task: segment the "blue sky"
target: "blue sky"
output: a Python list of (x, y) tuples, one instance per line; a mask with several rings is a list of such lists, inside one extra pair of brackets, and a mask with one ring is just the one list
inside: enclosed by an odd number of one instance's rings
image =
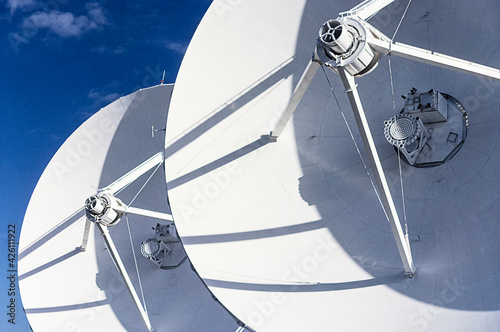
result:
[[(65, 0), (3, 0), (0, 4), (0, 106), (2, 117), (0, 124), (0, 179), (2, 196), (0, 200), (0, 208), (2, 212), (0, 231), (4, 258), (0, 268), (6, 274), (8, 269), (6, 237), (8, 224), (15, 224), (18, 237), (22, 222), (31, 194), (44, 169), (56, 151), (77, 127), (98, 110), (121, 96), (134, 92), (140, 88), (158, 84), (165, 69), (165, 83), (174, 82), (186, 47), (204, 13), (210, 4), (211, 0), (89, 1)], [(8, 323), (3, 309), (0, 321), (0, 330), (5, 331), (29, 331), (26, 320), (18, 305), (15, 327)], [(0, 303), (8, 304), (9, 297), (6, 277), (0, 276)]]

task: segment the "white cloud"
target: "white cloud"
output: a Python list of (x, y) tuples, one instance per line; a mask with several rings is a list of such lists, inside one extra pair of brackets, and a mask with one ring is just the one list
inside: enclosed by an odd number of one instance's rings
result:
[(23, 21), (23, 28), (30, 29), (40, 29), (45, 28), (54, 33), (62, 37), (74, 37), (79, 36), (90, 30), (98, 28), (98, 27), (85, 16), (74, 17), (73, 13), (64, 13), (56, 11), (53, 11), (48, 13), (44, 12), (38, 12), (33, 14)]
[(10, 14), (13, 15), (15, 11), (34, 7), (35, 5), (34, 1), (32, 0), (7, 0), (7, 6), (10, 10)]
[(108, 23), (108, 22), (99, 3), (87, 3), (86, 6), (87, 11), (88, 9), (89, 18), (94, 22), (99, 25), (104, 25)]
[(96, 106), (101, 106), (106, 105), (114, 101), (120, 97), (120, 94), (116, 93), (103, 93), (98, 91), (92, 90), (91, 90), (87, 96), (90, 99), (94, 101), (93, 105)]
[(175, 52), (180, 54), (184, 54), (185, 53), (188, 46), (186, 43), (183, 43), (168, 41), (165, 42), (165, 47), (169, 50), (171, 50)]
[(46, 29), (51, 32), (62, 37), (78, 37), (89, 31), (101, 29), (103, 25), (107, 24), (107, 21), (99, 4), (95, 3), (88, 3), (86, 7), (88, 11), (88, 16), (81, 15), (76, 17), (71, 12), (62, 12), (54, 10), (49, 12), (40, 11), (35, 13), (24, 19), (22, 24), (24, 29), (32, 30)]

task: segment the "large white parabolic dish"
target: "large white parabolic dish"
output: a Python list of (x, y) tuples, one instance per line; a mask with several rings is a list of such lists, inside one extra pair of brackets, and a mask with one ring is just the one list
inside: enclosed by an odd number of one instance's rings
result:
[[(82, 208), (86, 199), (162, 150), (164, 146), (164, 132), (158, 132), (152, 138), (151, 125), (163, 130), (167, 116), (173, 84), (164, 84), (143, 89), (123, 97), (100, 110), (77, 129), (66, 141), (54, 156), (41, 177), (32, 196), (23, 224), (19, 247), (19, 282), (24, 308), (33, 331), (145, 331), (143, 322), (98, 232), (92, 227), (86, 252), (80, 250), (84, 232), (85, 214)], [(140, 255), (141, 242), (154, 237), (153, 227), (162, 220), (129, 215), (130, 228), (150, 320), (155, 331), (235, 331), (237, 324), (232, 316), (214, 300), (187, 261), (176, 268), (162, 270)], [(160, 168), (157, 172), (150, 170), (117, 195), (127, 205), (140, 190), (132, 206), (159, 212), (169, 212), (166, 194), (164, 169)], [(110, 229), (110, 233), (137, 293), (141, 295), (125, 218)], [(151, 180), (141, 189), (151, 175)]]
[[(399, 58), (392, 57), (396, 97), (405, 94), (414, 86), (424, 92), (432, 88), (452, 95), (463, 103), (469, 115), (469, 132), (464, 147), (452, 160), (439, 167), (419, 169), (403, 164), (404, 190), (413, 257), (418, 270), (414, 279), (405, 278), (391, 231), (361, 163), (322, 71), (318, 72), (290, 123), (275, 144), (266, 138), (287, 102), (314, 49), (319, 27), (326, 21), (355, 6), (358, 1), (238, 1), (216, 0), (203, 19), (189, 47), (178, 76), (167, 123), (166, 170), (168, 193), (174, 219), (186, 250), (195, 268), (217, 298), (237, 317), (258, 331), (372, 331), (491, 331), (500, 329), (500, 228), (499, 224), (500, 108), (498, 99), (500, 84)], [(451, 3), (414, 0), (396, 37), (397, 41), (499, 68), (500, 5), (493, 1), (457, 1)], [(402, 217), (402, 204), (397, 155), (383, 137), (383, 122), (393, 115), (387, 58), (382, 58), (376, 71), (356, 81), (395, 201)], [(371, 18), (370, 23), (389, 36), (393, 35), (407, 2), (397, 1)], [(338, 77), (329, 71), (328, 75), (351, 126), (355, 127), (348, 102)], [(400, 110), (404, 102), (398, 97), (397, 104)]]

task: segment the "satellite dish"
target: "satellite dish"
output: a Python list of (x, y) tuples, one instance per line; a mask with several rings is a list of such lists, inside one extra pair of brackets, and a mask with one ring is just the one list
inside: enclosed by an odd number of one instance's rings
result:
[[(90, 331), (162, 331), (169, 330), (200, 331), (208, 323), (234, 332), (239, 324), (211, 295), (190, 266), (176, 232), (168, 206), (163, 168), (164, 134), (158, 132), (151, 138), (151, 127), (163, 128), (166, 120), (173, 84), (161, 84), (123, 97), (100, 110), (77, 129), (58, 150), (41, 177), (32, 196), (23, 224), (19, 247), (19, 284), (25, 311), (33, 331), (65, 331), (69, 330)], [(185, 301), (193, 297), (197, 301)]]
[[(498, 33), (499, 6), (481, 2), (473, 5), (457, 2), (452, 10), (442, 3), (413, 1), (406, 12), (406, 2), (398, 1), (330, 1), (297, 0), (277, 2), (214, 2), (202, 21), (185, 56), (172, 99), (166, 131), (166, 174), (169, 200), (177, 229), (195, 269), (216, 297), (237, 317), (257, 331), (310, 331), (333, 330), (432, 331), (473, 329), (485, 331), (499, 329), (500, 290), (496, 281), (500, 272), (496, 205), (499, 199), (496, 160), (498, 138), (498, 83), (485, 78), (499, 78), (498, 42), (490, 38)], [(407, 145), (426, 138), (415, 161), (421, 160), (426, 146), (457, 143), (458, 137), (437, 130), (440, 125), (407, 116), (399, 117), (400, 110), (410, 110), (409, 102), (393, 96), (416, 94), (416, 90), (442, 99), (446, 109), (463, 107), (467, 114), (459, 113), (459, 123), (468, 129), (460, 150), (439, 166), (422, 168), (399, 162), (404, 153), (385, 140), (384, 123), (396, 124), (392, 138), (398, 145), (412, 135)], [(433, 109), (426, 101), (421, 110)], [(425, 126), (428, 135), (419, 136)]]
[[(340, 330), (430, 330), (494, 330), (499, 328), (498, 250), (497, 204), (499, 197), (496, 177), (498, 132), (498, 83), (407, 60), (382, 56), (387, 52), (440, 64), (489, 76), (499, 71), (393, 43), (389, 36), (397, 30), (397, 40), (498, 68), (497, 43), (489, 37), (498, 33), (499, 6), (459, 3), (451, 10), (439, 3), (426, 4), (416, 1), (408, 8), (399, 1), (337, 1), (229, 2), (215, 1), (197, 31), (183, 62), (169, 112), (165, 154), (161, 138), (173, 85), (161, 85), (126, 96), (100, 111), (79, 128), (58, 151), (40, 180), (28, 208), (21, 235), (19, 268), (22, 299), (33, 330), (193, 330), (267, 331)], [(441, 130), (453, 121), (434, 121), (444, 114), (457, 108), (461, 133)], [(161, 167), (165, 158), (167, 190), (175, 223), (159, 224), (157, 217), (170, 218)], [(362, 105), (367, 111), (366, 120), (353, 118), (350, 109)], [(439, 164), (433, 159), (441, 145), (453, 146)], [(184, 253), (176, 239), (177, 229), (196, 272), (185, 262)], [(312, 75), (317, 62), (315, 49), (326, 71)], [(105, 241), (90, 227), (92, 220), (105, 236)], [(131, 247), (144, 254), (136, 262)], [(407, 97), (399, 105), (393, 97), (401, 94)], [(134, 209), (140, 213), (123, 222)], [(384, 195), (381, 209), (376, 192)], [(353, 128), (360, 123), (361, 135)]]

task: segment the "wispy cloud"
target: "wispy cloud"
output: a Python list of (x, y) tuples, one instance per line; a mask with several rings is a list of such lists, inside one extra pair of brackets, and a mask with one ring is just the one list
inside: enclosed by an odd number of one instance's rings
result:
[(96, 47), (91, 50), (93, 52), (99, 53), (116, 54), (122, 54), (126, 53), (126, 49), (124, 47), (118, 46), (114, 48), (112, 48), (104, 46), (99, 46), (101, 47)]
[(18, 10), (23, 10), (35, 7), (36, 3), (32, 0), (7, 0), (6, 6), (10, 9), (10, 14), (12, 15)]
[(167, 49), (175, 52), (180, 54), (184, 54), (185, 53), (188, 46), (188, 44), (187, 43), (183, 43), (170, 41), (166, 40), (168, 41), (164, 41), (164, 45)]
[(81, 118), (82, 120), (86, 120), (90, 118), (91, 116), (95, 114), (95, 112), (86, 111), (82, 110), (83, 111), (79, 111), (78, 114)]
[(55, 10), (49, 12), (41, 11), (36, 12), (24, 19), (22, 25), (24, 29), (31, 29), (37, 31), (40, 29), (45, 29), (61, 37), (79, 37), (91, 30), (98, 30), (108, 23), (101, 6), (97, 3), (89, 3), (85, 5), (88, 12), (88, 16), (83, 15), (79, 16), (76, 16), (69, 12), (62, 12)]
[(115, 85), (113, 83), (103, 90), (92, 89), (87, 95), (87, 97), (90, 101), (89, 104), (83, 107), (77, 113), (81, 120), (85, 120), (89, 118), (94, 114), (100, 109), (108, 105), (116, 100), (121, 97), (121, 94), (113, 92), (109, 94), (109, 86)]
[(96, 106), (104, 106), (114, 101), (120, 97), (120, 94), (116, 93), (107, 93), (99, 91), (97, 91), (93, 89), (88, 93), (87, 97), (93, 101), (93, 105)]
[(88, 9), (88, 14), (91, 21), (99, 25), (103, 25), (108, 24), (108, 22), (105, 16), (102, 8), (100, 4), (95, 2), (91, 3), (87, 3), (86, 6), (87, 11)]

